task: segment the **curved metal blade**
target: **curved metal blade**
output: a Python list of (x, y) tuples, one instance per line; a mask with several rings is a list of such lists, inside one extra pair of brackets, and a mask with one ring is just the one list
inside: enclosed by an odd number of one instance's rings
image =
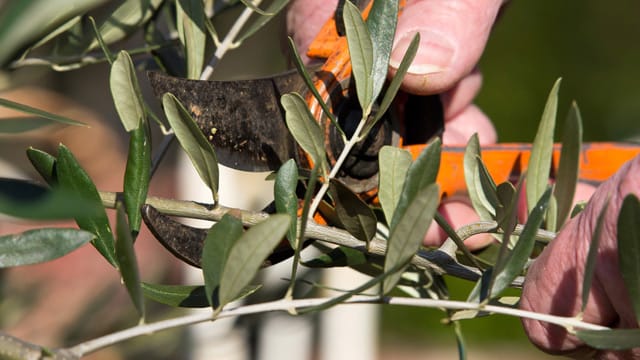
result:
[[(204, 229), (187, 226), (176, 221), (170, 217), (161, 213), (151, 205), (145, 204), (142, 208), (142, 216), (145, 223), (156, 239), (168, 250), (175, 256), (190, 265), (201, 268), (201, 260), (204, 243), (207, 236), (208, 229)], [(285, 239), (263, 263), (263, 267), (269, 266), (285, 260), (294, 254), (293, 250)]]
[(281, 95), (289, 92), (298, 91), (304, 88), (304, 83), (297, 72), (291, 71), (274, 77), (257, 79), (230, 81), (210, 81), (192, 80), (168, 76), (157, 72), (149, 72), (148, 76), (152, 88), (158, 99), (168, 92), (176, 96), (190, 113), (201, 130), (214, 147), (218, 159), (221, 164), (235, 169), (249, 171), (264, 171), (277, 170), (281, 164), (291, 158), (297, 158), (296, 145), (285, 124), (284, 112), (279, 103)]

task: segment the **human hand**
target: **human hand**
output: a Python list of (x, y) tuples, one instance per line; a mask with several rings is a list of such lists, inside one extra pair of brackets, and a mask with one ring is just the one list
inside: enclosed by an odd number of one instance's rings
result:
[[(633, 328), (638, 326), (628, 293), (620, 273), (617, 251), (617, 219), (623, 199), (628, 194), (640, 195), (640, 155), (623, 167), (610, 179), (598, 187), (584, 211), (566, 223), (554, 241), (548, 245), (528, 271), (521, 300), (521, 308), (536, 312), (564, 316), (576, 316), (581, 310), (581, 289), (584, 272), (584, 266), (596, 220), (604, 204), (608, 202), (608, 208), (604, 220), (593, 280), (583, 318), (587, 322), (618, 328)], [(597, 352), (579, 341), (576, 337), (569, 335), (564, 328), (546, 323), (524, 319), (523, 324), (528, 335), (534, 344), (547, 352), (568, 354), (572, 356), (608, 359), (640, 358), (640, 347), (626, 352)]]
[[(445, 127), (442, 143), (451, 145), (465, 144), (472, 133), (478, 133), (481, 145), (495, 143), (497, 136), (490, 119), (472, 103), (482, 84), (482, 77), (477, 68), (478, 61), (484, 49), (490, 32), (503, 0), (478, 0), (474, 1), (452, 0), (408, 0), (398, 22), (389, 71), (390, 75), (394, 74), (413, 36), (419, 31), (421, 37), (419, 50), (402, 84), (403, 91), (421, 95), (440, 94), (444, 109)], [(294, 0), (290, 6), (287, 18), (288, 29), (303, 54), (320, 28), (335, 11), (337, 0)], [(439, 209), (445, 218), (455, 227), (477, 221), (478, 217), (466, 199), (445, 199)], [(440, 245), (446, 237), (445, 233), (434, 224), (426, 235), (425, 245)], [(484, 246), (492, 237), (480, 235), (467, 239), (467, 245), (472, 248)]]

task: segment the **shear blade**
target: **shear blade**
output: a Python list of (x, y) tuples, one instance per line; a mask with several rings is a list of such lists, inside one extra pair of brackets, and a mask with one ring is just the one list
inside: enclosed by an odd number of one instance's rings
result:
[[(161, 213), (151, 205), (145, 204), (142, 208), (142, 216), (145, 223), (153, 235), (164, 247), (176, 257), (190, 265), (200, 268), (202, 267), (201, 259), (204, 245), (208, 230), (189, 226), (180, 223), (168, 216)], [(291, 257), (294, 253), (286, 240), (283, 241), (264, 262), (262, 266), (265, 267), (278, 263)], [(308, 245), (308, 240), (304, 245)]]
[(279, 102), (281, 95), (302, 89), (304, 84), (298, 73), (293, 71), (269, 78), (231, 81), (210, 81), (192, 80), (168, 76), (155, 72), (149, 72), (148, 76), (152, 88), (158, 99), (168, 92), (176, 96), (190, 113), (200, 129), (214, 147), (218, 159), (221, 164), (235, 169), (247, 171), (270, 171), (277, 170), (281, 164), (291, 158), (297, 158), (295, 142), (287, 129), (284, 119), (284, 113)]

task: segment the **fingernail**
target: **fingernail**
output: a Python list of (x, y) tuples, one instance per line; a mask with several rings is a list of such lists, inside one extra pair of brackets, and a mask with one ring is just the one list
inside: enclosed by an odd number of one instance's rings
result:
[[(421, 75), (437, 73), (447, 70), (450, 65), (455, 53), (455, 48), (453, 44), (450, 40), (439, 33), (426, 30), (419, 30), (420, 36), (419, 47), (415, 57), (408, 70), (409, 73)], [(397, 69), (399, 66), (406, 51), (415, 35), (415, 31), (404, 35), (396, 41), (391, 55), (390, 66)]]

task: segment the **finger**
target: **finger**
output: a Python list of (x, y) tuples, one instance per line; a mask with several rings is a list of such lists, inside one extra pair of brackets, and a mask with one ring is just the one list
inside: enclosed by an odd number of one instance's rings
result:
[(420, 33), (420, 48), (403, 82), (404, 90), (418, 94), (432, 94), (441, 93), (449, 89), (457, 82), (472, 71), (476, 65), (483, 51), (493, 24), (503, 0), (415, 0), (408, 1), (399, 20), (390, 65), (392, 73), (397, 69), (405, 52), (415, 33)]
[(287, 14), (287, 25), (288, 33), (292, 36), (297, 48), (301, 50), (300, 54), (304, 61), (309, 62), (306, 54), (306, 50), (321, 28), (328, 19), (334, 14), (338, 0), (294, 0), (289, 6)]
[[(609, 204), (605, 215), (593, 282), (583, 317), (587, 322), (616, 327), (637, 327), (629, 296), (619, 271), (616, 240), (617, 234), (616, 223), (623, 197), (630, 193), (640, 195), (640, 156), (628, 163), (615, 175), (597, 189), (584, 211), (568, 222), (556, 238), (540, 255), (528, 272), (521, 301), (521, 307), (526, 310), (563, 316), (576, 316), (581, 308), (581, 286), (584, 274), (584, 265), (596, 219), (605, 203)], [(523, 324), (527, 333), (534, 344), (549, 352), (565, 352), (582, 351), (584, 345), (576, 338), (568, 334), (564, 328), (546, 323), (523, 319)], [(621, 355), (610, 353), (611, 357)]]

